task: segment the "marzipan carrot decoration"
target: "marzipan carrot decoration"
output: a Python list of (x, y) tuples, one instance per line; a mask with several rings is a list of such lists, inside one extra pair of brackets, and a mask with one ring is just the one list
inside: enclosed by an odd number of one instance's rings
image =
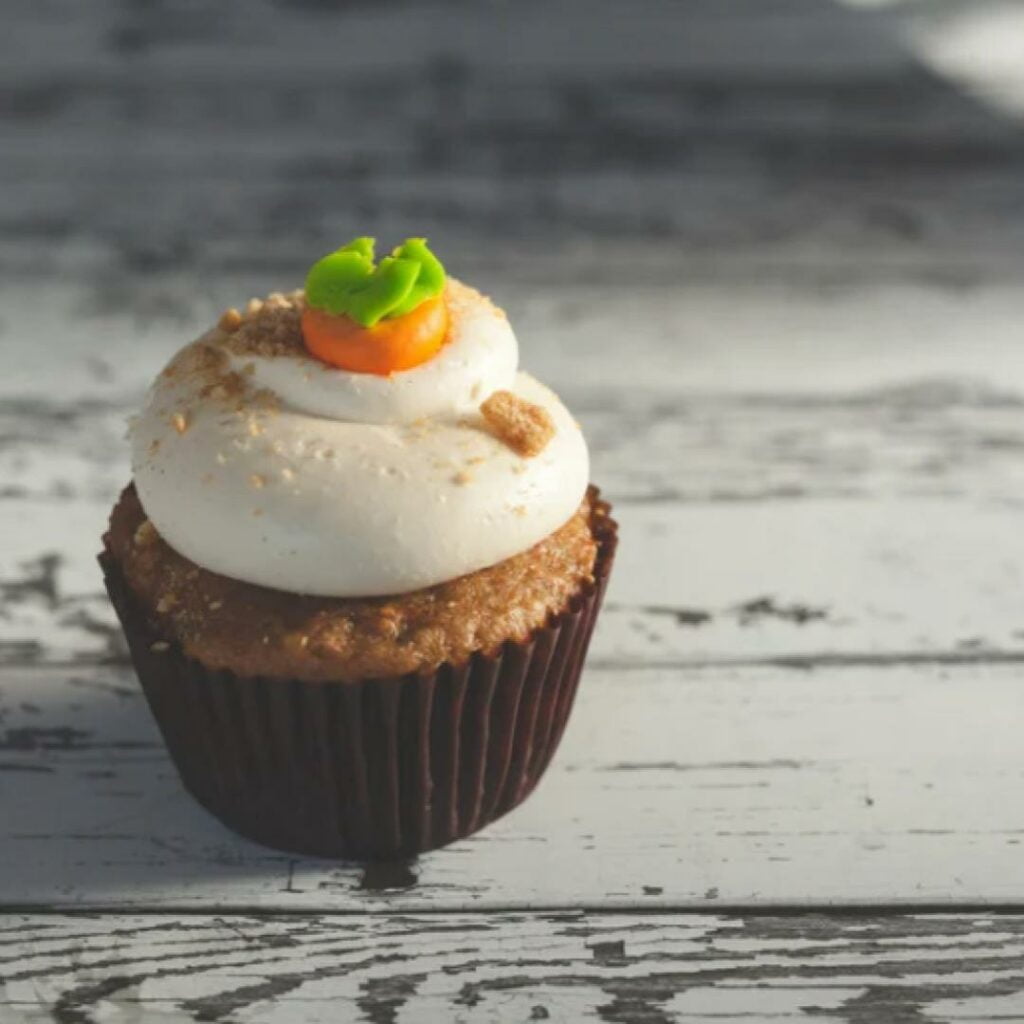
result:
[(448, 328), (448, 313), (444, 297), (445, 271), (423, 239), (411, 238), (374, 266), (374, 238), (360, 237), (314, 264), (306, 279), (306, 307), (302, 315), (303, 338), (309, 351), (323, 361), (341, 369), (384, 376), (419, 365), (434, 356), (445, 341)]

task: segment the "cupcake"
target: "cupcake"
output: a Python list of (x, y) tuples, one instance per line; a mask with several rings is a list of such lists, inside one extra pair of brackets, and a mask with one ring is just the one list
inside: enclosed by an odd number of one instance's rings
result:
[(183, 783), (200, 803), (236, 832), (277, 849), (331, 857), (383, 858), (416, 854), (474, 832), (520, 803), (537, 785), (565, 728), (615, 549), (615, 524), (589, 480), (588, 452), (581, 430), (555, 394), (518, 369), (517, 340), (503, 311), (478, 291), (449, 277), (423, 239), (412, 239), (375, 264), (372, 239), (360, 238), (313, 264), (303, 290), (251, 300), (176, 354), (157, 378), (131, 428), (133, 478), (113, 509), (100, 560), (142, 687)]

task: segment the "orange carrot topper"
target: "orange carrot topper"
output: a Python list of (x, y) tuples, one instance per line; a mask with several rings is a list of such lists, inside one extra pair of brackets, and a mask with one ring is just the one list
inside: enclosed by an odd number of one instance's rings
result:
[(448, 312), (444, 297), (445, 271), (423, 239), (411, 238), (374, 266), (374, 238), (360, 237), (314, 264), (306, 279), (306, 307), (302, 315), (303, 338), (309, 351), (323, 361), (345, 370), (384, 376), (419, 365), (434, 356), (444, 343), (448, 328)]

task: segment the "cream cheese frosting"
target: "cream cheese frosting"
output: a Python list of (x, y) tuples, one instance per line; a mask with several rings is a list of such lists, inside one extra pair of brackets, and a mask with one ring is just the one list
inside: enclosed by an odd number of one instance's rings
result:
[[(211, 331), (180, 352), (155, 382), (132, 429), (133, 476), (146, 515), (170, 545), (203, 568), (234, 578), (295, 593), (347, 597), (405, 593), (482, 569), (528, 549), (564, 524), (582, 501), (589, 478), (588, 450), (578, 426), (555, 394), (518, 368), (516, 337), (503, 313), (473, 290), (449, 280), (449, 335), (440, 353), (420, 366), (385, 377), (344, 371), (321, 363), (296, 344), (247, 351), (218, 329)], [(522, 459), (488, 430), (478, 410), (483, 399), (502, 388), (546, 410), (555, 425), (555, 435), (538, 456)]]

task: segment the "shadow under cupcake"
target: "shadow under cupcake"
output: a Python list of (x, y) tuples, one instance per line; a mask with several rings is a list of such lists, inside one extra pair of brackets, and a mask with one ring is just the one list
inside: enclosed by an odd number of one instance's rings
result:
[(615, 552), (616, 525), (589, 479), (586, 448), (578, 427), (554, 394), (517, 369), (517, 344), (503, 313), (477, 292), (446, 277), (426, 245), (414, 239), (375, 266), (370, 239), (359, 239), (313, 266), (305, 291), (254, 300), (180, 352), (158, 378), (132, 431), (133, 480), (114, 508), (100, 560), (141, 684), (183, 782), (196, 799), (236, 832), (272, 847), (306, 854), (374, 859), (416, 854), (471, 834), (515, 807), (533, 790), (554, 754), (567, 722)]

